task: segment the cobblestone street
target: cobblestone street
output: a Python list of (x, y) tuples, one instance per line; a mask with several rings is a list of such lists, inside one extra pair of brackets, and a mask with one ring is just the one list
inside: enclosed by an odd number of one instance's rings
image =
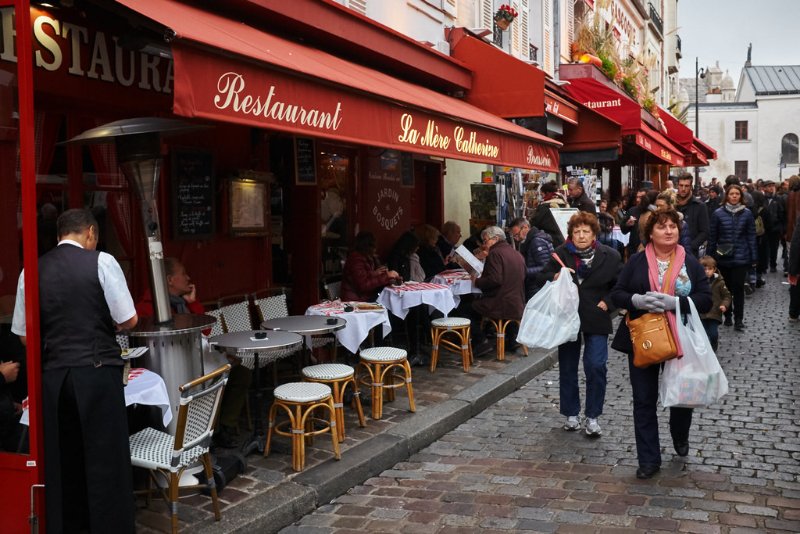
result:
[(611, 349), (609, 356), (609, 381), (604, 414), (600, 420), (604, 433), (598, 440), (561, 430), (563, 419), (558, 410), (558, 370), (554, 367), (402, 463), (357, 487), (281, 532), (465, 532), (522, 531), (551, 532), (660, 532), (730, 533), (800, 531), (800, 412), (797, 401), (798, 365), (800, 358), (800, 323), (788, 322), (788, 290), (780, 273), (767, 275), (767, 286), (746, 299), (744, 333), (722, 325), (719, 358), (730, 382), (730, 391), (721, 404), (695, 411), (688, 458), (674, 456), (663, 410), (660, 414), (663, 468), (652, 480), (637, 481), (631, 395), (625, 356)]

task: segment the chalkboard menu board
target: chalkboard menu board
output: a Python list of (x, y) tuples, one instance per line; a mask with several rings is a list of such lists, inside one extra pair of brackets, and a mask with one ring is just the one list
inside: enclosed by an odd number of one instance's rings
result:
[(211, 153), (206, 151), (177, 149), (173, 152), (171, 180), (172, 184), (172, 221), (173, 237), (177, 239), (202, 239), (211, 237), (214, 233), (215, 211), (215, 195), (213, 171), (213, 158)]
[(316, 180), (315, 149), (313, 139), (297, 137), (295, 143), (296, 185), (316, 185)]
[(412, 155), (407, 153), (403, 153), (401, 159), (401, 182), (402, 186), (407, 187), (414, 187), (414, 163)]

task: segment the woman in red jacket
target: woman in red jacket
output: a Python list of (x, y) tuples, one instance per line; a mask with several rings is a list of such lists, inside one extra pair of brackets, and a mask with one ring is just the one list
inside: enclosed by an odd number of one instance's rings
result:
[(370, 232), (360, 232), (355, 239), (354, 250), (350, 252), (344, 266), (344, 270), (340, 296), (342, 301), (357, 301), (368, 302), (376, 300), (378, 291), (395, 280), (400, 278), (397, 272), (381, 265), (379, 260), (375, 254), (376, 248), (375, 236)]

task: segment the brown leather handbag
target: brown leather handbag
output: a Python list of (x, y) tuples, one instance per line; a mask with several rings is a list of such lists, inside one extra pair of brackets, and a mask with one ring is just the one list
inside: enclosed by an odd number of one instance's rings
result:
[[(633, 361), (634, 367), (645, 368), (677, 357), (677, 346), (665, 312), (660, 313), (646, 313), (632, 321), (626, 314), (626, 321), (630, 334), (634, 357)], [(662, 292), (668, 293), (669, 281), (674, 262), (674, 254), (673, 254), (668, 268), (663, 278)]]
[(626, 323), (629, 328), (634, 357), (633, 362), (635, 367), (644, 368), (677, 357), (677, 346), (674, 339), (665, 313), (646, 313), (636, 319), (630, 320), (626, 315)]

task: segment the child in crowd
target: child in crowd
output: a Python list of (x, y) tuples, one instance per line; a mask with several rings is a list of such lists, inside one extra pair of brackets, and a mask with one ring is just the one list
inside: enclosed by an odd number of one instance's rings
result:
[(723, 315), (731, 303), (731, 295), (722, 276), (717, 270), (717, 265), (715, 259), (709, 256), (703, 256), (700, 261), (704, 268), (710, 284), (712, 292), (712, 306), (708, 313), (700, 315), (707, 335), (713, 349), (716, 353), (718, 345), (718, 326), (722, 321)]

